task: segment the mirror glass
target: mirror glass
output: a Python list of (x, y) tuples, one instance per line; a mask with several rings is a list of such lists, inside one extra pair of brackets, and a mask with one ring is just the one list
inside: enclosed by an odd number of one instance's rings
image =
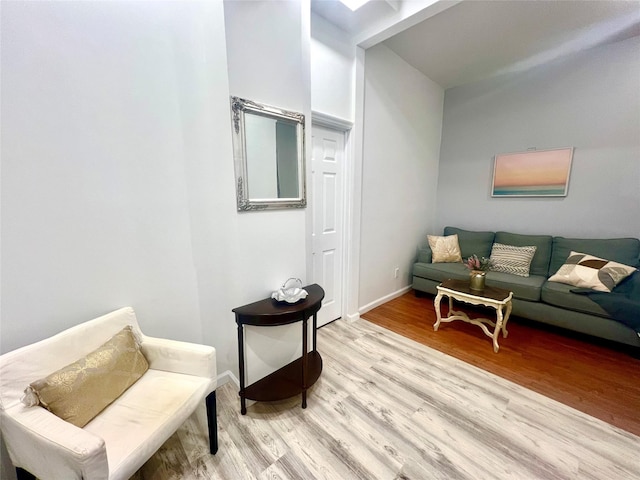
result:
[(231, 97), (231, 102), (233, 121), (234, 153), (238, 210), (243, 211), (282, 208), (302, 208), (306, 206), (304, 175), (304, 115), (287, 111), (236, 97)]

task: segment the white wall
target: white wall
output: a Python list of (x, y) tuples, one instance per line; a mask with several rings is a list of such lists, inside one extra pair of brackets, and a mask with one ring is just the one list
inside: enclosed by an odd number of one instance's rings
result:
[[(444, 120), (437, 204), (437, 227), (432, 231), (440, 233), (446, 224), (465, 228), (584, 237), (640, 237), (640, 55), (640, 37), (575, 55), (525, 72), (446, 90), (444, 109)], [(530, 146), (540, 149), (575, 146), (568, 194), (567, 198), (490, 198), (490, 192), (494, 154), (527, 150)]]
[[(366, 51), (365, 69), (364, 140), (362, 187), (362, 217), (360, 253), (360, 282), (359, 305), (364, 308), (411, 284), (411, 266), (415, 258), (416, 249), (434, 223), (436, 194), (444, 93), (443, 89), (408, 64), (384, 45), (378, 45)], [(399, 278), (394, 278), (394, 270), (397, 266), (400, 270)]]
[[(228, 56), (229, 94), (280, 108), (305, 114), (308, 138), (310, 127), (309, 24), (303, 21), (304, 16), (309, 16), (309, 2), (263, 1), (228, 1), (224, 2)], [(238, 242), (236, 264), (238, 286), (241, 290), (237, 306), (261, 299), (276, 289), (290, 277), (300, 278), (306, 283), (306, 209), (247, 212), (237, 214)], [(247, 361), (247, 380), (251, 382), (287, 363), (298, 356), (301, 348), (300, 324), (290, 326), (267, 328), (248, 327), (246, 335)], [(310, 144), (307, 138), (307, 159)]]
[(239, 304), (245, 289), (243, 283), (247, 270), (238, 269), (238, 258), (242, 253), (239, 238), (232, 145), (224, 18), (222, 2), (170, 2), (172, 20), (183, 29), (186, 41), (177, 43), (172, 56), (175, 62), (174, 74), (179, 85), (180, 111), (179, 121), (186, 177), (186, 187), (189, 211), (192, 262), (197, 275), (198, 301), (203, 343), (215, 345), (219, 374), (228, 370), (237, 371), (237, 349), (234, 319), (231, 309)]
[(354, 121), (354, 93), (355, 45), (346, 33), (316, 14), (311, 13), (311, 101), (313, 111), (324, 113), (345, 120)]
[[(292, 275), (306, 280), (306, 210), (242, 213), (236, 211), (230, 123), (229, 79), (234, 87), (231, 93), (310, 115), (309, 2), (233, 2), (228, 19), (231, 56), (228, 69), (223, 5), (219, 2), (13, 3), (3, 4), (2, 49), (2, 352), (47, 336), (79, 322), (124, 305), (136, 307), (143, 328), (148, 334), (213, 344), (218, 350), (218, 369), (237, 371), (236, 330), (231, 308), (266, 296)], [(272, 339), (254, 348), (273, 351)], [(299, 331), (293, 348), (299, 348)]]
[[(238, 247), (223, 9), (219, 2), (8, 2), (2, 4), (1, 281), (1, 351), (6, 352), (123, 305), (134, 306), (146, 334), (211, 344), (217, 348), (220, 373), (238, 363), (232, 309), (238, 304), (241, 287), (236, 275)], [(9, 462), (3, 457), (3, 478)]]
[[(220, 5), (127, 3), (40, 2), (3, 4), (2, 22), (2, 351), (45, 337), (88, 318), (128, 304), (137, 309), (142, 326), (149, 334), (202, 342), (197, 267), (194, 263), (188, 186), (193, 151), (211, 147), (205, 154), (210, 161), (217, 154), (230, 155), (228, 112), (215, 110), (215, 101), (205, 107), (191, 102), (193, 86), (217, 81), (198, 96), (211, 99), (212, 91), (226, 96), (226, 81), (215, 76), (212, 69), (225, 62), (224, 43), (208, 48), (208, 60), (197, 55), (215, 36), (206, 32), (224, 28)], [(188, 131), (203, 118), (210, 141)]]

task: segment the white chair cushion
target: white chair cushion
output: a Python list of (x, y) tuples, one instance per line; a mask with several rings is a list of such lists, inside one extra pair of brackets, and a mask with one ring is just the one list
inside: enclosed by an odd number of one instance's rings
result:
[(176, 431), (192, 413), (209, 391), (210, 387), (210, 379), (194, 376), (154, 370), (148, 370), (137, 382), (93, 420), (85, 426), (84, 430), (94, 434), (104, 440), (107, 447), (107, 456), (109, 468), (109, 479), (127, 479), (160, 448), (164, 441)]

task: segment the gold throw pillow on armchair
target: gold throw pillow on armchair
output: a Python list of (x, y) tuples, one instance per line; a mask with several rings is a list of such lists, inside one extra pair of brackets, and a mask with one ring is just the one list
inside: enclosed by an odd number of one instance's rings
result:
[(148, 369), (148, 364), (133, 334), (131, 326), (127, 326), (100, 347), (72, 364), (68, 365), (44, 378), (31, 383), (25, 391), (23, 402), (29, 406), (40, 405), (61, 418), (79, 427), (83, 427), (139, 379)]

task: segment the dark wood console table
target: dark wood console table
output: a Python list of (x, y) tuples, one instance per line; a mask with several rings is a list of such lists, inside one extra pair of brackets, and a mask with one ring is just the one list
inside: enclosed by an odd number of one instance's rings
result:
[[(308, 294), (307, 298), (294, 304), (281, 303), (269, 298), (240, 307), (231, 310), (235, 313), (238, 333), (239, 367), (240, 383), (241, 413), (246, 415), (246, 399), (261, 401), (272, 401), (286, 399), (302, 392), (302, 408), (306, 408), (307, 404), (306, 397), (307, 389), (316, 382), (322, 372), (322, 359), (317, 350), (317, 313), (321, 307), (324, 291), (319, 285), (314, 284), (304, 287)], [(244, 325), (261, 326), (265, 327), (285, 325), (302, 321), (302, 356), (276, 371), (246, 387), (245, 380)], [(307, 328), (308, 320), (313, 315), (313, 351), (308, 352)]]

